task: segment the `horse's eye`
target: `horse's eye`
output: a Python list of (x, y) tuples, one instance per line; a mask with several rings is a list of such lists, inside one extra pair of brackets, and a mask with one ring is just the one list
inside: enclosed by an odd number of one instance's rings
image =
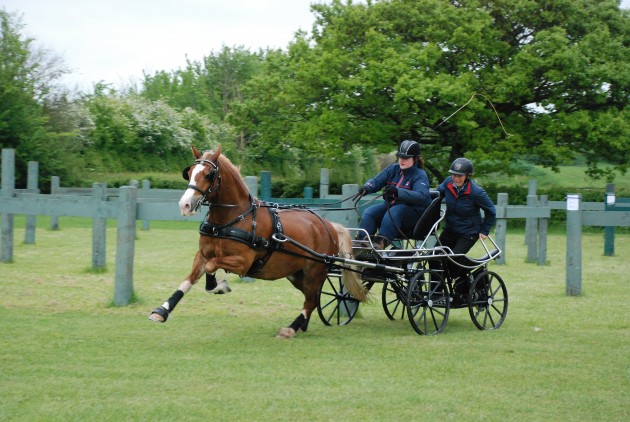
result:
[(204, 176), (206, 180), (210, 181), (211, 182), (213, 181), (214, 177), (214, 172), (210, 172)]
[(188, 180), (190, 180), (189, 176), (189, 172), (190, 166), (183, 169), (182, 174), (183, 179)]

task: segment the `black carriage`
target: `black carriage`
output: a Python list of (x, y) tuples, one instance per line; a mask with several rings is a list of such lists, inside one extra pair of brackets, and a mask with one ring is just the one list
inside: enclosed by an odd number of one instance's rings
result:
[[(359, 304), (345, 288), (341, 269), (350, 267), (358, 273), (365, 285), (373, 291), (376, 285), (382, 284), (381, 297), (383, 309), (387, 317), (392, 320), (407, 318), (416, 332), (423, 335), (437, 334), (444, 330), (451, 310), (467, 308), (473, 323), (480, 330), (498, 329), (505, 320), (508, 308), (508, 293), (502, 278), (495, 272), (488, 269), (488, 263), (500, 256), (501, 250), (490, 237), (481, 243), (485, 251), (485, 256), (475, 259), (463, 254), (454, 254), (450, 249), (439, 244), (437, 232), (444, 215), (441, 205), (441, 198), (435, 197), (416, 225), (414, 230), (407, 239), (394, 241), (392, 249), (377, 249), (375, 237), (352, 241), (354, 259), (335, 258), (326, 280), (319, 293), (318, 315), (325, 325), (347, 325), (357, 313)], [(356, 232), (361, 229), (349, 229)]]

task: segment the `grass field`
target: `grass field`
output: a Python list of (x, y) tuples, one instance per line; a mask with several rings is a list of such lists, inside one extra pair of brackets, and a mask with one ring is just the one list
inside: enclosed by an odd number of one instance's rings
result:
[(506, 266), (491, 265), (506, 281), (510, 302), (507, 320), (499, 330), (482, 332), (475, 329), (465, 309), (453, 310), (444, 334), (429, 337), (417, 335), (406, 320), (388, 321), (379, 300), (360, 307), (360, 316), (344, 327), (325, 327), (315, 313), (308, 331), (291, 340), (274, 339), (277, 328), (288, 325), (301, 310), (302, 295), (285, 280), (244, 282), (231, 275), (232, 294), (210, 296), (198, 285), (182, 300), (165, 325), (148, 321), (147, 314), (169, 296), (189, 270), (197, 241), (196, 224), (152, 224), (151, 231), (138, 231), (135, 254), (134, 287), (139, 302), (126, 307), (112, 308), (116, 228), (108, 229), (108, 272), (98, 274), (90, 272), (91, 228), (83, 222), (61, 218), (61, 232), (38, 228), (35, 246), (22, 244), (23, 230), (16, 228), (14, 262), (0, 265), (0, 421), (220, 420), (251, 421), (299, 420), (334, 421), (367, 420), (607, 421), (621, 421), (630, 419), (630, 277), (630, 234), (616, 236), (616, 257), (603, 257), (603, 234), (590, 232), (583, 237), (583, 296), (565, 296), (566, 238), (561, 234), (549, 235), (548, 266), (525, 264), (526, 251), (522, 233), (509, 233)]

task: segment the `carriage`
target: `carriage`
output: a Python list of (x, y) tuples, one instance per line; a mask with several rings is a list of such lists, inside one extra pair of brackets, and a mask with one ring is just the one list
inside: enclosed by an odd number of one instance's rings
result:
[(437, 334), (444, 330), (451, 309), (467, 308), (476, 327), (482, 330), (499, 328), (506, 317), (508, 306), (507, 290), (501, 277), (488, 269), (488, 263), (500, 256), (500, 247), (488, 236), (489, 247), (481, 240), (486, 256), (477, 259), (456, 253), (438, 243), (437, 230), (444, 216), (438, 192), (432, 192), (433, 199), (411, 232), (393, 242), (394, 248), (384, 250), (375, 248), (375, 237), (366, 236), (364, 240), (353, 240), (360, 229), (347, 228), (322, 218), (312, 209), (263, 203), (250, 194), (237, 169), (220, 150), (201, 152), (192, 147), (195, 163), (183, 170), (183, 176), (190, 184), (178, 204), (183, 215), (193, 215), (201, 205), (208, 205), (206, 217), (200, 226), (199, 248), (194, 258), (191, 271), (168, 300), (149, 314), (149, 319), (164, 323), (178, 303), (203, 274), (213, 274), (219, 269), (236, 274), (269, 280), (287, 278), (305, 297), (302, 311), (288, 327), (281, 327), (276, 337), (289, 338), (307, 330), (311, 315), (316, 310), (325, 325), (345, 325), (353, 319), (361, 302), (365, 302), (375, 285), (382, 284), (382, 305), (387, 317), (393, 320), (407, 317), (418, 334)]
[[(446, 326), (451, 309), (468, 309), (473, 324), (480, 330), (498, 329), (504, 321), (508, 311), (508, 295), (504, 281), (497, 273), (488, 269), (488, 264), (500, 256), (501, 250), (492, 238), (480, 242), (485, 253), (483, 257), (473, 258), (463, 254), (455, 254), (447, 247), (439, 245), (438, 228), (444, 217), (444, 211), (441, 207), (441, 199), (437, 192), (431, 192), (433, 200), (417, 223), (413, 231), (405, 238), (394, 241), (391, 249), (378, 249), (378, 235), (370, 237), (364, 232), (360, 237), (364, 240), (352, 240), (353, 259), (333, 258), (326, 280), (320, 289), (317, 311), (322, 322), (326, 325), (344, 325), (350, 323), (357, 313), (360, 304), (345, 287), (342, 269), (351, 266), (359, 275), (365, 286), (370, 290), (380, 283), (382, 306), (386, 316), (391, 320), (408, 318), (411, 325), (418, 334), (431, 335), (441, 333)], [(351, 228), (355, 239), (363, 229)]]
[[(394, 241), (394, 249), (377, 249), (373, 237), (353, 241), (353, 254), (360, 262), (355, 264), (362, 280), (371, 288), (382, 283), (381, 296), (383, 309), (387, 317), (392, 320), (407, 317), (414, 330), (421, 335), (439, 334), (446, 326), (451, 308), (467, 308), (474, 325), (481, 330), (498, 328), (506, 317), (508, 306), (508, 296), (505, 284), (498, 274), (488, 269), (488, 263), (500, 256), (500, 250), (492, 238), (488, 238), (491, 248), (483, 241), (480, 241), (486, 253), (483, 257), (473, 258), (460, 254), (455, 254), (447, 247), (440, 246), (437, 237), (438, 226), (444, 217), (438, 196), (432, 203), (418, 222), (410, 239)], [(359, 303), (346, 291), (339, 266), (333, 265), (324, 284), (320, 290), (318, 312), (323, 323), (327, 325), (347, 325), (358, 312)], [(454, 274), (453, 268), (459, 268), (457, 278)], [(346, 259), (341, 265), (350, 263)]]

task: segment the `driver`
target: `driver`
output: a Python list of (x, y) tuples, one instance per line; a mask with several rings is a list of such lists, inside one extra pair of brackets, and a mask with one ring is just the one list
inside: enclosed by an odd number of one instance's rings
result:
[[(384, 202), (370, 206), (363, 212), (360, 225), (370, 236), (376, 234), (377, 230), (383, 239), (375, 245), (379, 248), (384, 250), (396, 237), (403, 237), (403, 233), (408, 233), (413, 230), (417, 221), (431, 202), (428, 177), (423, 168), (424, 162), (420, 155), (420, 145), (414, 140), (405, 140), (400, 145), (397, 153), (398, 161), (390, 165), (377, 175), (366, 182), (358, 191), (361, 196), (383, 190)], [(360, 231), (358, 235), (359, 240), (364, 237), (364, 232)]]

